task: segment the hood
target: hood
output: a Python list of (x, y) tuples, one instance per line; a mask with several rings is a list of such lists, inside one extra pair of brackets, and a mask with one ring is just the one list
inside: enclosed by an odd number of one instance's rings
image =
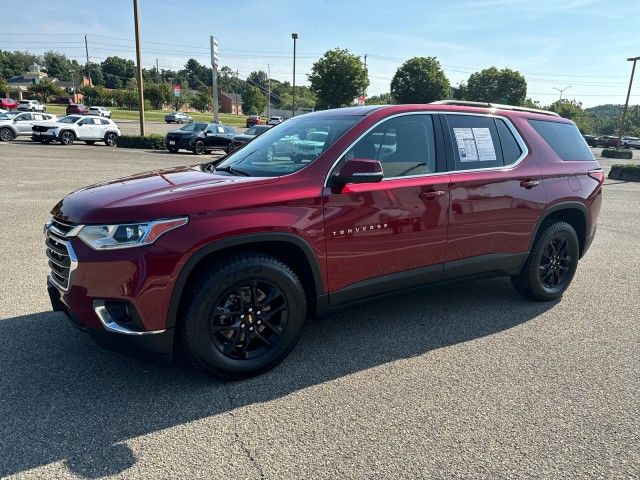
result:
[[(55, 120), (45, 120), (47, 121), (42, 121), (34, 122), (34, 127), (35, 125), (39, 126), (56, 127), (62, 125), (64, 125)], [(66, 125), (71, 125), (69, 124), (63, 124)]]
[(200, 213), (211, 210), (211, 205), (222, 205), (225, 192), (236, 189), (253, 187), (263, 184), (277, 182), (279, 178), (225, 176), (203, 171), (200, 165), (179, 167), (144, 173), (87, 187), (72, 193), (58, 203), (51, 212), (55, 216), (74, 223), (112, 223), (132, 221), (141, 221)]

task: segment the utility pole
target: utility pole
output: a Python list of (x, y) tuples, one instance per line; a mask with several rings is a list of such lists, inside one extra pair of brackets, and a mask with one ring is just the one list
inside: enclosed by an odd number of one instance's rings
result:
[(89, 85), (91, 85), (90, 67), (89, 62), (89, 57), (88, 46), (87, 35), (85, 34), (84, 38), (85, 42), (86, 60), (86, 74), (89, 81)]
[(633, 62), (631, 75), (625, 104), (621, 117), (618, 135), (617, 148), (620, 148), (622, 134), (626, 117), (633, 80), (635, 71), (636, 63), (640, 58), (640, 57), (634, 57), (626, 59)]
[(571, 85), (568, 86), (562, 89), (556, 88), (558, 87), (554, 87), (552, 88), (560, 92), (559, 100), (562, 100), (562, 96), (564, 91), (572, 87), (571, 86)]
[(268, 63), (268, 88), (268, 92), (267, 117), (270, 118), (271, 116), (271, 104), (270, 99), (271, 93), (270, 74), (270, 66)]
[(292, 117), (295, 116), (295, 92), (296, 70), (296, 42), (298, 38), (298, 33), (292, 33), (291, 36), (293, 40), (293, 71), (292, 94)]
[(218, 88), (217, 69), (219, 57), (218, 56), (218, 41), (212, 36), (210, 36), (211, 64), (212, 68), (213, 112), (214, 116), (213, 121), (215, 122), (219, 122), (219, 115), (218, 92)]
[[(234, 91), (236, 110), (236, 114), (240, 113), (239, 112), (238, 107), (238, 97), (239, 77), (239, 73), (237, 69), (236, 72), (236, 80), (234, 84)], [(232, 114), (233, 112), (233, 107), (232, 109)]]
[(140, 133), (141, 137), (145, 135), (145, 122), (144, 101), (142, 67), (141, 58), (140, 35), (140, 31), (138, 9), (138, 0), (133, 0), (134, 16), (136, 50), (137, 72), (138, 88), (139, 110)]
[[(364, 65), (366, 71), (367, 69), (367, 54), (364, 54)], [(362, 95), (365, 97), (366, 97), (366, 87), (363, 91)], [(367, 72), (367, 77), (368, 75), (368, 70)]]

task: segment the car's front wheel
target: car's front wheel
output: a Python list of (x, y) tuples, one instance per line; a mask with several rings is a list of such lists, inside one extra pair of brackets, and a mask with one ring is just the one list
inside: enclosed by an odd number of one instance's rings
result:
[(108, 133), (105, 137), (105, 144), (110, 147), (116, 147), (117, 145), (117, 135), (114, 133)]
[(184, 351), (195, 364), (218, 376), (229, 378), (241, 378), (253, 376), (267, 371), (282, 361), (294, 347), (300, 336), (306, 315), (306, 304), (304, 290), (298, 277), (287, 265), (272, 257), (258, 253), (245, 253), (226, 258), (223, 262), (213, 264), (196, 278), (180, 313), (179, 333)]
[(194, 143), (193, 152), (194, 154), (199, 155), (204, 153), (205, 151), (205, 146), (203, 141), (202, 140), (198, 140)]
[(575, 230), (569, 223), (559, 221), (545, 225), (543, 231), (537, 237), (523, 269), (520, 275), (511, 277), (512, 283), (518, 292), (534, 300), (545, 301), (556, 299), (561, 297), (570, 284), (576, 272), (580, 252), (578, 238)]
[(15, 137), (15, 135), (13, 131), (9, 128), (1, 128), (0, 131), (0, 141), (7, 142), (12, 141)]
[(75, 139), (75, 135), (72, 131), (66, 130), (61, 133), (60, 138), (60, 143), (66, 145), (70, 145), (74, 143)]

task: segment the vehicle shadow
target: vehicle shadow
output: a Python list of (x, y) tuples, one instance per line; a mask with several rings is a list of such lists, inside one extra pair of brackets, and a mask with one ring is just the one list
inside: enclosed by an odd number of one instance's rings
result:
[(535, 318), (555, 304), (530, 302), (517, 295), (507, 279), (488, 279), (446, 287), (438, 287), (367, 303), (344, 311), (327, 319), (308, 322), (299, 345), (283, 364), (262, 376), (240, 382), (221, 382), (201, 372), (177, 365), (157, 365), (98, 347), (83, 333), (69, 325), (61, 313), (46, 312), (0, 320), (0, 367), (3, 371), (0, 382), (0, 477), (61, 460), (75, 474), (91, 478), (121, 473), (137, 461), (132, 450), (123, 442), (131, 438), (225, 412), (247, 405), (279, 398), (301, 389), (394, 361), (418, 356), (430, 351), (507, 330)]

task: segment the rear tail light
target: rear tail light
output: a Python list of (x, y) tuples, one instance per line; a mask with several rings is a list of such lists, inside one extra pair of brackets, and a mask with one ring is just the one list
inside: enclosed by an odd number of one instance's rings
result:
[(587, 175), (592, 178), (599, 182), (601, 184), (604, 182), (605, 178), (604, 171), (601, 169), (594, 169), (596, 170), (591, 170), (587, 172)]

